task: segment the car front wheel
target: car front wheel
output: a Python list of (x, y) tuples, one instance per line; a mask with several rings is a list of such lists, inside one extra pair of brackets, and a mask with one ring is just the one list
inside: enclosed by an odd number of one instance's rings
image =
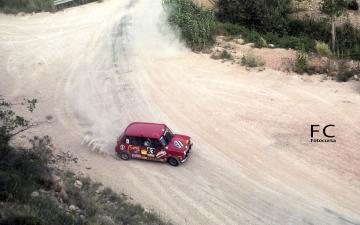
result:
[(118, 154), (121, 159), (125, 160), (129, 160), (130, 158), (130, 154), (126, 152), (121, 152)]
[(168, 160), (168, 162), (171, 166), (175, 166), (175, 167), (179, 165), (179, 160), (178, 159), (174, 157), (170, 157)]

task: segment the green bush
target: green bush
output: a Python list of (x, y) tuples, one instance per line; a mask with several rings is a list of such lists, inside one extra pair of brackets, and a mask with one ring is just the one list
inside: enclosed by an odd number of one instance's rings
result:
[(261, 35), (261, 34), (254, 30), (251, 30), (245, 29), (243, 35), (242, 33), (242, 38), (247, 42), (254, 43), (254, 47), (261, 48), (266, 47), (268, 46), (266, 41)]
[(52, 11), (54, 7), (53, 6), (53, 0), (0, 0), (0, 10), (1, 10), (7, 13), (15, 13), (20, 11), (27, 12), (33, 12), (48, 11)]
[(282, 34), (286, 32), (286, 29), (288, 21), (288, 16), (291, 11), (291, 0), (236, 0), (238, 1), (230, 0), (221, 0), (217, 2), (218, 9), (217, 16), (221, 22), (228, 22), (236, 24), (243, 25), (251, 29), (255, 29), (261, 32), (265, 32), (270, 31)]
[(336, 78), (338, 80), (336, 81), (343, 82), (347, 82), (350, 78), (354, 76), (353, 72), (348, 70), (344, 71), (338, 74)]
[(79, 5), (88, 3), (96, 1), (101, 2), (100, 0), (75, 0), (69, 3), (63, 4), (55, 7), (53, 4), (53, 0), (0, 0), (0, 11), (7, 13), (29, 12), (53, 11), (66, 8), (66, 7)]
[(230, 53), (226, 50), (224, 49), (223, 51), (219, 52), (220, 51), (214, 52), (211, 56), (211, 58), (214, 59), (218, 60), (219, 59), (223, 59), (225, 60), (232, 59), (232, 57), (231, 53)]
[(295, 62), (295, 66), (294, 71), (300, 74), (302, 74), (307, 71), (308, 65), (308, 60), (305, 52), (301, 51), (298, 51), (296, 57)]
[(315, 48), (317, 53), (320, 55), (328, 57), (332, 55), (332, 53), (329, 47), (326, 43), (318, 41), (316, 41), (315, 44)]
[(310, 19), (306, 19), (302, 20), (290, 20), (287, 29), (287, 35), (291, 36), (300, 37), (306, 37), (312, 39), (321, 41), (325, 43), (329, 43), (331, 38), (331, 27), (328, 21), (329, 20), (323, 19), (318, 20)]
[(280, 38), (279, 39), (278, 47), (283, 48), (291, 48), (297, 50), (303, 50), (307, 52), (310, 51), (314, 51), (315, 41), (305, 37), (304, 37), (285, 36)]
[(15, 201), (26, 202), (29, 198), (30, 194), (35, 190), (41, 187), (49, 188), (50, 176), (50, 172), (47, 166), (47, 162), (37, 154), (32, 151), (21, 150), (11, 149), (6, 155), (2, 155), (0, 162), (0, 201)]
[(244, 66), (253, 68), (256, 67), (260, 66), (264, 66), (265, 63), (261, 60), (256, 58), (253, 54), (249, 53), (245, 54), (241, 59), (241, 65)]
[(215, 43), (213, 36), (215, 29), (215, 17), (214, 13), (211, 9), (203, 8), (197, 5), (190, 0), (163, 0), (163, 4), (165, 8), (168, 13), (168, 20), (171, 25), (176, 29), (180, 31), (181, 35), (187, 46), (194, 50), (202, 50), (209, 47)]
[(250, 43), (254, 43), (254, 47), (260, 48), (267, 47), (271, 44), (275, 45), (275, 47), (282, 48), (291, 48), (297, 50), (314, 51), (315, 47), (315, 41), (309, 38), (305, 37), (284, 36), (280, 37), (278, 34), (271, 32), (267, 32), (262, 34), (253, 29), (249, 29), (243, 26), (229, 23), (218, 23), (216, 27), (216, 34), (221, 35), (231, 35), (229, 36), (241, 35), (245, 42)]
[(360, 61), (360, 45), (357, 45), (353, 47), (350, 52), (350, 58), (356, 60)]
[[(321, 54), (330, 55), (326, 49), (318, 49), (322, 46), (316, 46), (315, 39), (325, 44), (331, 43), (331, 25), (328, 19), (321, 19), (317, 20), (304, 18), (303, 20), (291, 19), (287, 16), (291, 10), (291, 0), (236, 0), (221, 0), (217, 3), (219, 9), (217, 15), (218, 19), (223, 22), (216, 26), (218, 33), (233, 35), (241, 34), (245, 41), (255, 43), (255, 47), (265, 47), (266, 44), (273, 44), (277, 47), (284, 48), (292, 48), (298, 50), (302, 48), (306, 51), (315, 51), (320, 50)], [(360, 30), (352, 25), (349, 21), (343, 25), (337, 28), (337, 56), (341, 58), (347, 58), (359, 60), (359, 49), (355, 46), (360, 46)]]
[[(302, 21), (296, 20), (290, 21), (288, 28), (288, 34), (294, 36), (300, 36), (308, 38), (310, 40), (317, 40), (327, 44), (331, 42), (331, 30), (330, 23), (326, 20), (321, 20), (317, 21), (310, 19), (306, 19)], [(360, 31), (347, 21), (344, 25), (337, 27), (337, 46), (339, 53), (339, 58), (348, 58), (358, 60), (357, 54), (353, 52), (353, 49), (360, 45)]]
[(243, 26), (236, 24), (226, 22), (226, 23), (217, 22), (215, 25), (214, 30), (214, 34), (217, 35), (232, 36), (236, 36), (241, 34), (243, 33), (248, 29)]
[(228, 51), (224, 50), (220, 53), (220, 58), (223, 59), (231, 59), (232, 57), (230, 53)]
[(0, 220), (0, 225), (45, 225), (42, 220), (36, 217), (28, 215), (12, 215), (4, 219)]
[(36, 216), (43, 219), (45, 223), (46, 224), (69, 225), (81, 225), (86, 224), (80, 217), (80, 215), (76, 214), (68, 213), (65, 209), (59, 208), (59, 203), (57, 199), (53, 196), (40, 195), (40, 196), (31, 199), (29, 203), (29, 204), (32, 209), (32, 210)]

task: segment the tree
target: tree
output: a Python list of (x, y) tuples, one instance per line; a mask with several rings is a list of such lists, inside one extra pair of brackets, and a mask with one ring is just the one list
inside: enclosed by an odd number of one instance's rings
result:
[(15, 105), (26, 106), (28, 111), (32, 112), (35, 108), (37, 101), (36, 99), (23, 99), (23, 101), (19, 103), (8, 103), (0, 94), (0, 153), (6, 151), (8, 145), (11, 139), (15, 136), (31, 128), (32, 127), (37, 125), (36, 123), (32, 123), (31, 121), (26, 119), (22, 116), (20, 116), (13, 111), (11, 107)]
[(346, 11), (346, 9), (348, 5), (348, 1), (344, 0), (322, 0), (320, 10), (330, 18), (331, 24), (332, 47), (333, 54), (334, 53), (336, 52), (336, 18), (342, 16)]

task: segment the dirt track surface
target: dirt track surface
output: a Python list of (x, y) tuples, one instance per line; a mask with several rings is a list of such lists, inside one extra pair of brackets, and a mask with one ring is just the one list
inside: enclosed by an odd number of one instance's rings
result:
[[(53, 122), (35, 129), (31, 134), (50, 134), (59, 149), (72, 151), (80, 157), (78, 169), (86, 171), (93, 178), (129, 195), (138, 202), (178, 224), (356, 224), (360, 224), (360, 115), (360, 91), (359, 82), (339, 83), (332, 81), (320, 81), (314, 77), (304, 80), (295, 75), (289, 75), (267, 69), (261, 72), (250, 72), (238, 66), (212, 60), (206, 55), (195, 54), (184, 49), (163, 23), (160, 4), (152, 1), (114, 1), (96, 3), (51, 14), (46, 13), (22, 16), (0, 15), (0, 93), (12, 100), (20, 100), (23, 96), (39, 98), (39, 103), (34, 120), (44, 120), (47, 115), (53, 115)], [(176, 132), (191, 135), (195, 144), (191, 157), (184, 165), (174, 168), (164, 164), (133, 160), (123, 161), (115, 159), (113, 152), (116, 137), (130, 121), (149, 121), (166, 123)], [(310, 124), (336, 124), (331, 131), (336, 135), (337, 143), (310, 143)]]

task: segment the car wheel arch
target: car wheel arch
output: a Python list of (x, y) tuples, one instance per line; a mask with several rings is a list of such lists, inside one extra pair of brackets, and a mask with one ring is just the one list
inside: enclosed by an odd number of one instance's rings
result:
[[(167, 161), (170, 165), (174, 166), (178, 166), (180, 163), (180, 161), (178, 157), (174, 156), (169, 156), (167, 159)], [(175, 161), (172, 161), (173, 160)]]
[[(119, 154), (118, 155), (121, 159), (126, 160), (130, 160), (131, 158), (131, 154), (127, 151), (121, 151), (117, 153)], [(127, 155), (126, 156), (126, 157), (123, 156)]]

